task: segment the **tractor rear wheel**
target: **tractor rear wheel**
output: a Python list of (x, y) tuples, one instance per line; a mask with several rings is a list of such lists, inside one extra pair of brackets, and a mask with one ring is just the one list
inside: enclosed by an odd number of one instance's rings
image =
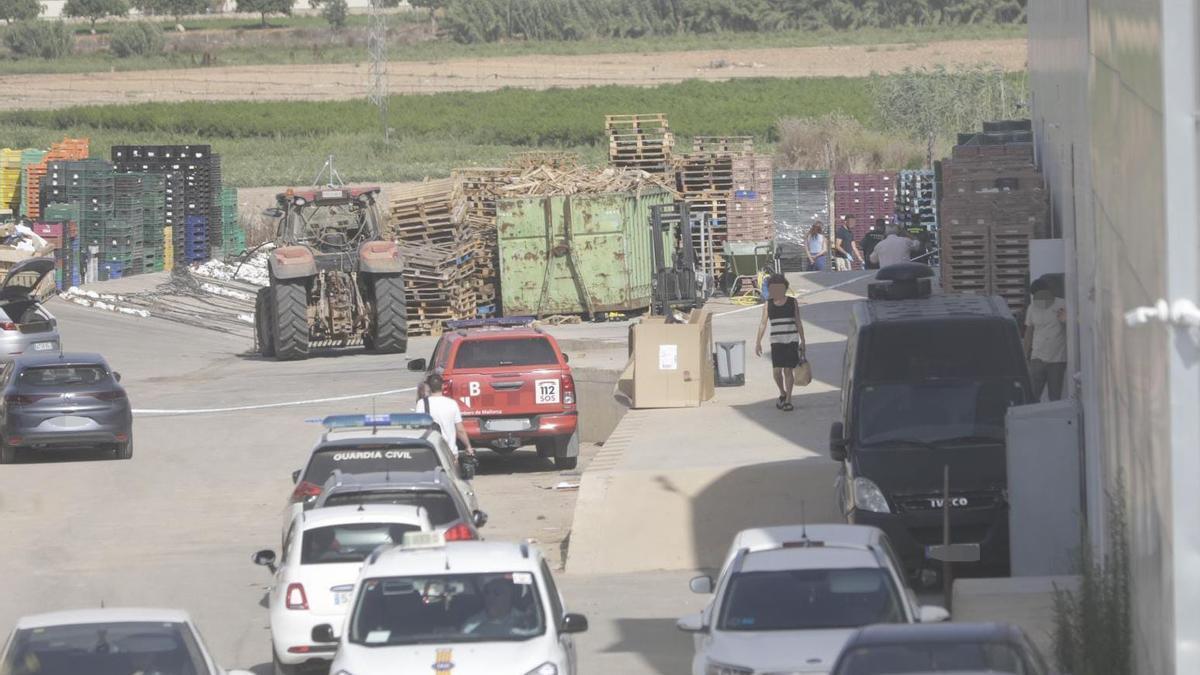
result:
[(407, 348), (406, 298), (402, 276), (397, 274), (389, 275), (373, 275), (371, 279), (374, 304), (374, 313), (372, 324), (372, 335), (365, 341), (369, 349), (382, 353), (405, 353)]
[(309, 351), (309, 328), (307, 316), (307, 290), (304, 280), (298, 281), (273, 281), (271, 289), (270, 315), (273, 319), (270, 333), (273, 340), (275, 356), (280, 360), (297, 360), (307, 358)]
[(274, 356), (275, 352), (274, 340), (270, 329), (272, 322), (270, 303), (271, 288), (262, 288), (257, 291), (255, 306), (254, 323), (256, 348), (261, 355), (268, 358)]

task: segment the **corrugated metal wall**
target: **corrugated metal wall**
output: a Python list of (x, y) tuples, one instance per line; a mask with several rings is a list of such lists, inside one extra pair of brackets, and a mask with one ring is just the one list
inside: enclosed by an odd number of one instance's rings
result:
[[(1094, 540), (1103, 551), (1102, 489), (1112, 487), (1118, 472), (1124, 474), (1131, 540), (1135, 672), (1156, 675), (1176, 672), (1176, 643), (1197, 638), (1176, 633), (1177, 583), (1175, 555), (1182, 555), (1171, 534), (1179, 519), (1195, 519), (1194, 498), (1173, 493), (1172, 423), (1196, 416), (1196, 400), (1172, 400), (1171, 377), (1189, 376), (1171, 329), (1159, 322), (1131, 329), (1123, 321), (1125, 311), (1171, 297), (1168, 287), (1168, 240), (1172, 227), (1197, 228), (1194, 212), (1182, 222), (1167, 220), (1165, 145), (1172, 142), (1164, 128), (1163, 7), (1158, 0), (1031, 0), (1029, 7), (1032, 110), (1041, 164), (1053, 196), (1053, 213), (1067, 241), (1071, 315), (1071, 363), (1080, 375), (1088, 462), (1089, 516)], [(1196, 452), (1195, 443), (1180, 448), (1177, 434), (1175, 452)], [(1167, 58), (1196, 59), (1194, 49)], [(1173, 110), (1167, 114), (1193, 114), (1194, 101), (1189, 110)], [(1180, 513), (1181, 496), (1188, 511)]]

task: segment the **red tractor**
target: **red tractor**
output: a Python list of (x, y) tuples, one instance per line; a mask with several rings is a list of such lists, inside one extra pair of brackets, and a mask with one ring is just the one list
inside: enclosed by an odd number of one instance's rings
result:
[(379, 187), (351, 188), (332, 187), (306, 190), (291, 190), (277, 196), (278, 207), (265, 212), (277, 220), (275, 248), (269, 256), (270, 284), (257, 293), (255, 315), (255, 336), (260, 354), (286, 361), (307, 358), (312, 347), (339, 347), (360, 344), (381, 353), (404, 353), (407, 346), (405, 293), (402, 276), (403, 264), (396, 243), (382, 240), (378, 203)]

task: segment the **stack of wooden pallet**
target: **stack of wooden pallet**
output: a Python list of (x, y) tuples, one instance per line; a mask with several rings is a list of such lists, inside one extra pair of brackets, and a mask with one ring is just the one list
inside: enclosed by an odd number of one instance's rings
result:
[(942, 282), (948, 292), (1002, 296), (1014, 311), (1024, 310), (1029, 281), (1029, 239), (1047, 236), (1048, 203), (1040, 173), (1035, 166), (1032, 144), (1022, 139), (1013, 140), (1013, 135), (983, 133), (969, 138), (954, 148), (952, 158), (941, 162), (941, 200), (939, 206)]
[(606, 115), (606, 128), (609, 141), (609, 159), (614, 166), (641, 170), (646, 172), (666, 175), (672, 171), (672, 155), (674, 139), (665, 115), (661, 114)]
[(728, 240), (738, 242), (769, 242), (775, 238), (773, 191), (773, 157), (765, 154), (745, 154), (733, 158), (734, 191), (728, 209)]
[(750, 136), (697, 136), (693, 138), (692, 153), (714, 153), (745, 154), (754, 153), (754, 138)]

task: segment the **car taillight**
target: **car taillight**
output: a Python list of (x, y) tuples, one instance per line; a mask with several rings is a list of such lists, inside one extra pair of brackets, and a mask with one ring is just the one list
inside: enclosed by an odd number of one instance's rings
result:
[(477, 538), (473, 530), (464, 523), (460, 523), (447, 530), (444, 536), (445, 541), (461, 541), (474, 540)]
[(575, 384), (572, 375), (568, 374), (562, 375), (562, 400), (564, 405), (569, 406), (575, 406)]
[(293, 492), (291, 499), (292, 503), (302, 502), (310, 498), (319, 497), (322, 491), (322, 487), (307, 481), (302, 481), (296, 487)]
[(14, 331), (18, 330), (17, 324), (13, 322), (7, 321), (5, 322), (0, 322), (0, 330), (9, 331)]
[(4, 398), (5, 402), (14, 405), (29, 405), (41, 400), (48, 398), (52, 398), (52, 396), (42, 395), (31, 395), (7, 394)]
[(120, 400), (126, 398), (126, 393), (122, 390), (115, 390), (111, 391), (99, 392), (91, 395), (98, 400), (107, 401), (111, 401)]
[(309, 609), (305, 591), (303, 585), (299, 583), (290, 583), (286, 591), (285, 602), (286, 608), (292, 610), (305, 610)]

